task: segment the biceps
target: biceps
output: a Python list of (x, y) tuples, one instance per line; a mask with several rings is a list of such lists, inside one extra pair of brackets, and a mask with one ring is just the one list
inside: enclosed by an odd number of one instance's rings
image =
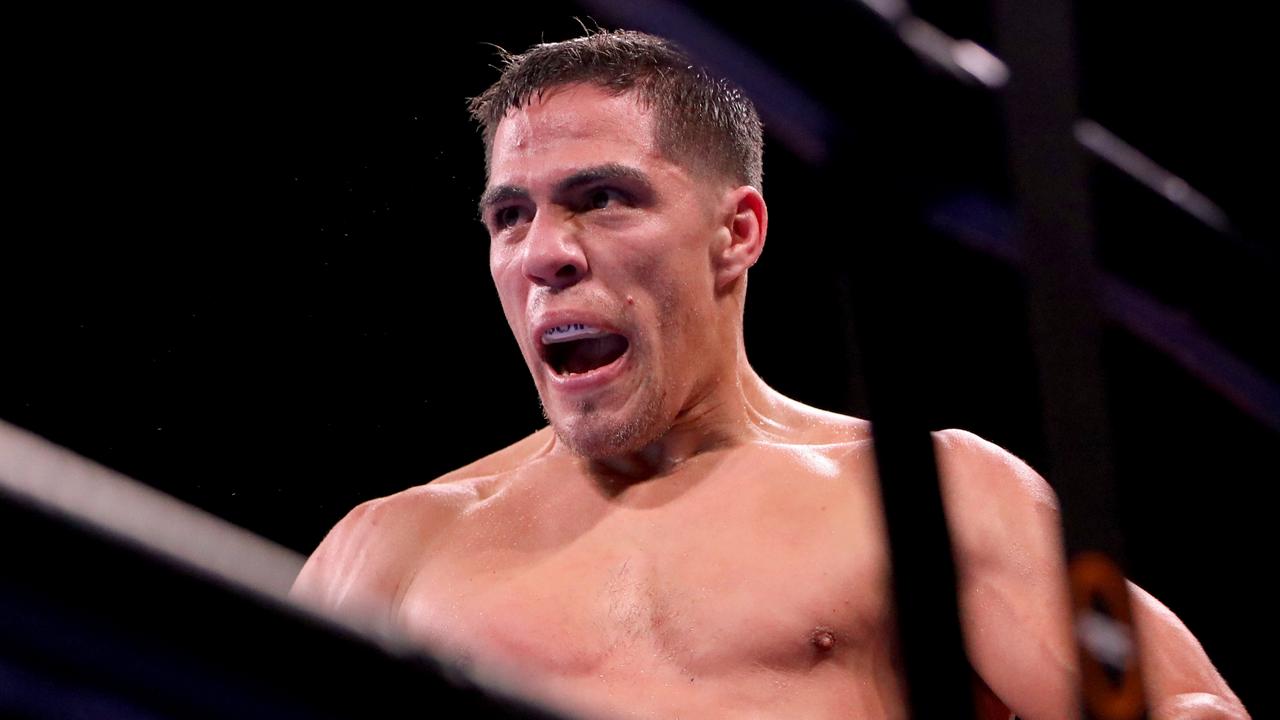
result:
[(960, 598), (967, 650), (976, 671), (1002, 701), (1021, 718), (1075, 718), (1077, 673), (1068, 617), (1069, 610), (1064, 579), (1059, 583), (1043, 578), (1019, 579), (992, 575), (962, 581)]

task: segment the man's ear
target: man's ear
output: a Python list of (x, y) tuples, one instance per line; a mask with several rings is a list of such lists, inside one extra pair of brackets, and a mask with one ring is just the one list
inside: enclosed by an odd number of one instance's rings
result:
[(717, 243), (714, 249), (713, 265), (716, 274), (715, 283), (717, 290), (721, 290), (735, 283), (758, 259), (764, 247), (768, 220), (766, 203), (758, 190), (750, 186), (740, 186), (725, 195), (722, 207), (722, 237), (727, 237), (727, 242)]

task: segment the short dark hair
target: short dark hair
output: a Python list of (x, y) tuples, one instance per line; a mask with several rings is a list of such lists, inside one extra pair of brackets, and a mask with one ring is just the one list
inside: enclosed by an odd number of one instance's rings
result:
[(751, 185), (762, 191), (762, 126), (754, 105), (737, 86), (693, 63), (681, 49), (665, 39), (634, 31), (599, 31), (566, 41), (540, 44), (519, 55), (499, 49), (504, 66), (501, 77), (480, 95), (470, 100), (470, 114), (482, 127), (488, 168), (492, 157), (492, 145), (497, 126), (509, 110), (521, 108), (553, 88), (579, 83), (592, 84), (616, 95), (633, 92), (647, 109), (654, 113), (656, 142), (665, 157), (693, 168), (712, 171), (738, 183)]

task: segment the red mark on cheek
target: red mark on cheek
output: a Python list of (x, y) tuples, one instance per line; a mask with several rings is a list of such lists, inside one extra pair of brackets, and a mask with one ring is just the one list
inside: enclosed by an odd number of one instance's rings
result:
[(628, 305), (634, 305), (635, 303), (634, 297), (633, 297), (629, 295), (626, 297), (626, 301)]

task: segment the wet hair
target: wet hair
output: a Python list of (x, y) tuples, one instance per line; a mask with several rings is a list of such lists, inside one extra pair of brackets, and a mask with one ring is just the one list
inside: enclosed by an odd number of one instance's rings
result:
[(509, 111), (520, 108), (554, 88), (581, 83), (593, 85), (615, 95), (634, 93), (641, 105), (654, 114), (657, 148), (671, 161), (762, 190), (762, 126), (754, 105), (736, 86), (692, 62), (686, 54), (670, 41), (640, 32), (599, 30), (567, 41), (540, 44), (519, 55), (499, 49), (504, 68), (498, 81), (469, 103), (470, 114), (482, 127), (488, 168), (492, 155), (492, 145), (498, 124)]

